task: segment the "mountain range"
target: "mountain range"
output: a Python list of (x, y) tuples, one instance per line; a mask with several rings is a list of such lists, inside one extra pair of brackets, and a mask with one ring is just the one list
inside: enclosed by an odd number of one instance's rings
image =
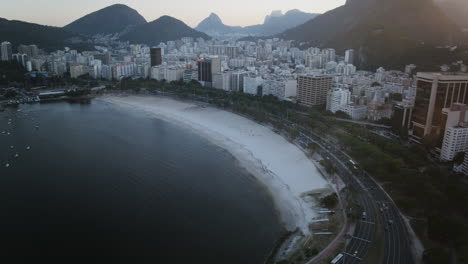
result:
[(86, 37), (81, 36), (80, 34), (74, 33), (58, 27), (45, 26), (37, 24), (0, 18), (0, 41), (8, 41), (12, 43), (14, 52), (16, 51), (16, 47), (21, 44), (35, 44), (47, 51), (53, 51), (58, 49), (62, 49), (66, 46), (74, 49), (85, 50), (90, 50), (94, 49), (93, 45), (89, 44)]
[(129, 30), (133, 27), (147, 23), (144, 17), (140, 15), (137, 11), (125, 5), (120, 4), (116, 4), (89, 14), (65, 26), (64, 29), (73, 32), (86, 35), (107, 34), (120, 33)]
[(218, 15), (211, 13), (209, 17), (203, 20), (195, 29), (215, 37), (235, 35), (239, 36), (270, 36), (281, 33), (289, 29), (302, 24), (318, 16), (319, 14), (306, 13), (299, 10), (290, 10), (284, 14), (280, 11), (273, 11), (271, 15), (266, 16), (263, 24), (244, 27), (234, 26), (229, 26), (224, 24)]
[(435, 63), (432, 52), (437, 56), (444, 57), (441, 50), (435, 50), (437, 46), (453, 45), (462, 43), (463, 39), (460, 28), (450, 19), (430, 0), (348, 0), (344, 5), (328, 12), (304, 24), (284, 32), (278, 36), (285, 39), (295, 40), (306, 46), (331, 47), (336, 49), (340, 52), (351, 48), (356, 50), (359, 58), (358, 64), (361, 68), (374, 69), (380, 66), (395, 68), (412, 63), (426, 64)]
[(13, 45), (14, 51), (19, 44), (36, 44), (41, 48), (47, 51), (52, 51), (66, 47), (81, 50), (93, 50), (94, 47), (91, 36), (96, 35), (115, 35), (121, 40), (141, 44), (154, 45), (171, 40), (176, 40), (187, 37), (210, 39), (210, 37), (204, 33), (196, 31), (181, 21), (168, 16), (163, 16), (149, 23), (135, 10), (125, 5), (116, 4), (91, 13), (69, 24), (62, 28), (46, 26), (19, 21), (12, 21), (0, 18), (0, 41), (10, 41)]
[(209, 39), (211, 38), (204, 33), (195, 30), (191, 28), (181, 21), (169, 16), (163, 16), (151, 22), (137, 26), (132, 30), (127, 33), (123, 34), (120, 38), (121, 40), (136, 44), (158, 45), (162, 42), (166, 42), (172, 40), (177, 40), (186, 37)]

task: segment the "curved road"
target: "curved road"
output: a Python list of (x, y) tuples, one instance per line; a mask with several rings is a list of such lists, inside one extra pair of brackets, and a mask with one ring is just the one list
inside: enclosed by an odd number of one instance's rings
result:
[[(299, 130), (300, 134), (298, 141), (305, 147), (312, 142), (317, 143), (322, 149), (318, 152), (322, 157), (331, 161), (337, 169), (338, 174), (346, 185), (351, 186), (356, 190), (356, 201), (366, 215), (365, 219), (360, 218), (356, 223), (355, 229), (353, 233), (347, 235), (348, 242), (343, 252), (344, 257), (337, 263), (344, 264), (355, 264), (359, 263), (366, 258), (368, 252), (375, 238), (377, 228), (381, 228), (384, 235), (384, 255), (381, 263), (388, 264), (413, 264), (414, 262), (410, 246), (409, 235), (406, 226), (398, 209), (388, 194), (364, 171), (359, 169), (355, 169), (348, 155), (333, 145), (329, 143), (320, 136), (304, 128), (286, 120), (280, 120), (289, 126)], [(323, 258), (311, 260), (308, 264), (312, 264), (317, 262)], [(376, 225), (378, 217), (380, 221), (380, 226)]]

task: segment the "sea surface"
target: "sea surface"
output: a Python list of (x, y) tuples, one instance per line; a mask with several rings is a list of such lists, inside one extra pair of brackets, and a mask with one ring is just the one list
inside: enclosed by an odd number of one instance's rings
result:
[(85, 263), (225, 263), (262, 264), (273, 248), (284, 230), (268, 193), (228, 152), (212, 144), (192, 131), (158, 119), (145, 112), (125, 109), (95, 99), (87, 104), (74, 104), (66, 102), (26, 105), (0, 112), (0, 258), (15, 260), (2, 263), (68, 263), (78, 261)]

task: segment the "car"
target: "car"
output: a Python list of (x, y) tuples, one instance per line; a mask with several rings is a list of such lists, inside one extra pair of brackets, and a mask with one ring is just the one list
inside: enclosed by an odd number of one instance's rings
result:
[(384, 209), (382, 208), (380, 208), (380, 212), (383, 213)]
[(393, 220), (388, 220), (388, 224), (391, 225), (393, 224)]
[(355, 251), (353, 255), (353, 256), (357, 256), (358, 252), (359, 251)]

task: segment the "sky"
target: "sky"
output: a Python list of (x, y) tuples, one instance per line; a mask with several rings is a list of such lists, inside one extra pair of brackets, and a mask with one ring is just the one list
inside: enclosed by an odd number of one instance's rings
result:
[(344, 4), (346, 0), (122, 0), (118, 1), (112, 0), (6, 0), (0, 0), (0, 17), (8, 19), (12, 19), (41, 24), (61, 27), (85, 15), (110, 5), (118, 3), (127, 5), (136, 10), (149, 21), (154, 20), (163, 15), (167, 15), (172, 16), (183, 21), (190, 26), (194, 27), (211, 13), (214, 12), (219, 15), (225, 24), (236, 26), (245, 26), (263, 23), (264, 18), (274, 10), (281, 10), (285, 12), (292, 9), (297, 9), (311, 13), (323, 13)]

